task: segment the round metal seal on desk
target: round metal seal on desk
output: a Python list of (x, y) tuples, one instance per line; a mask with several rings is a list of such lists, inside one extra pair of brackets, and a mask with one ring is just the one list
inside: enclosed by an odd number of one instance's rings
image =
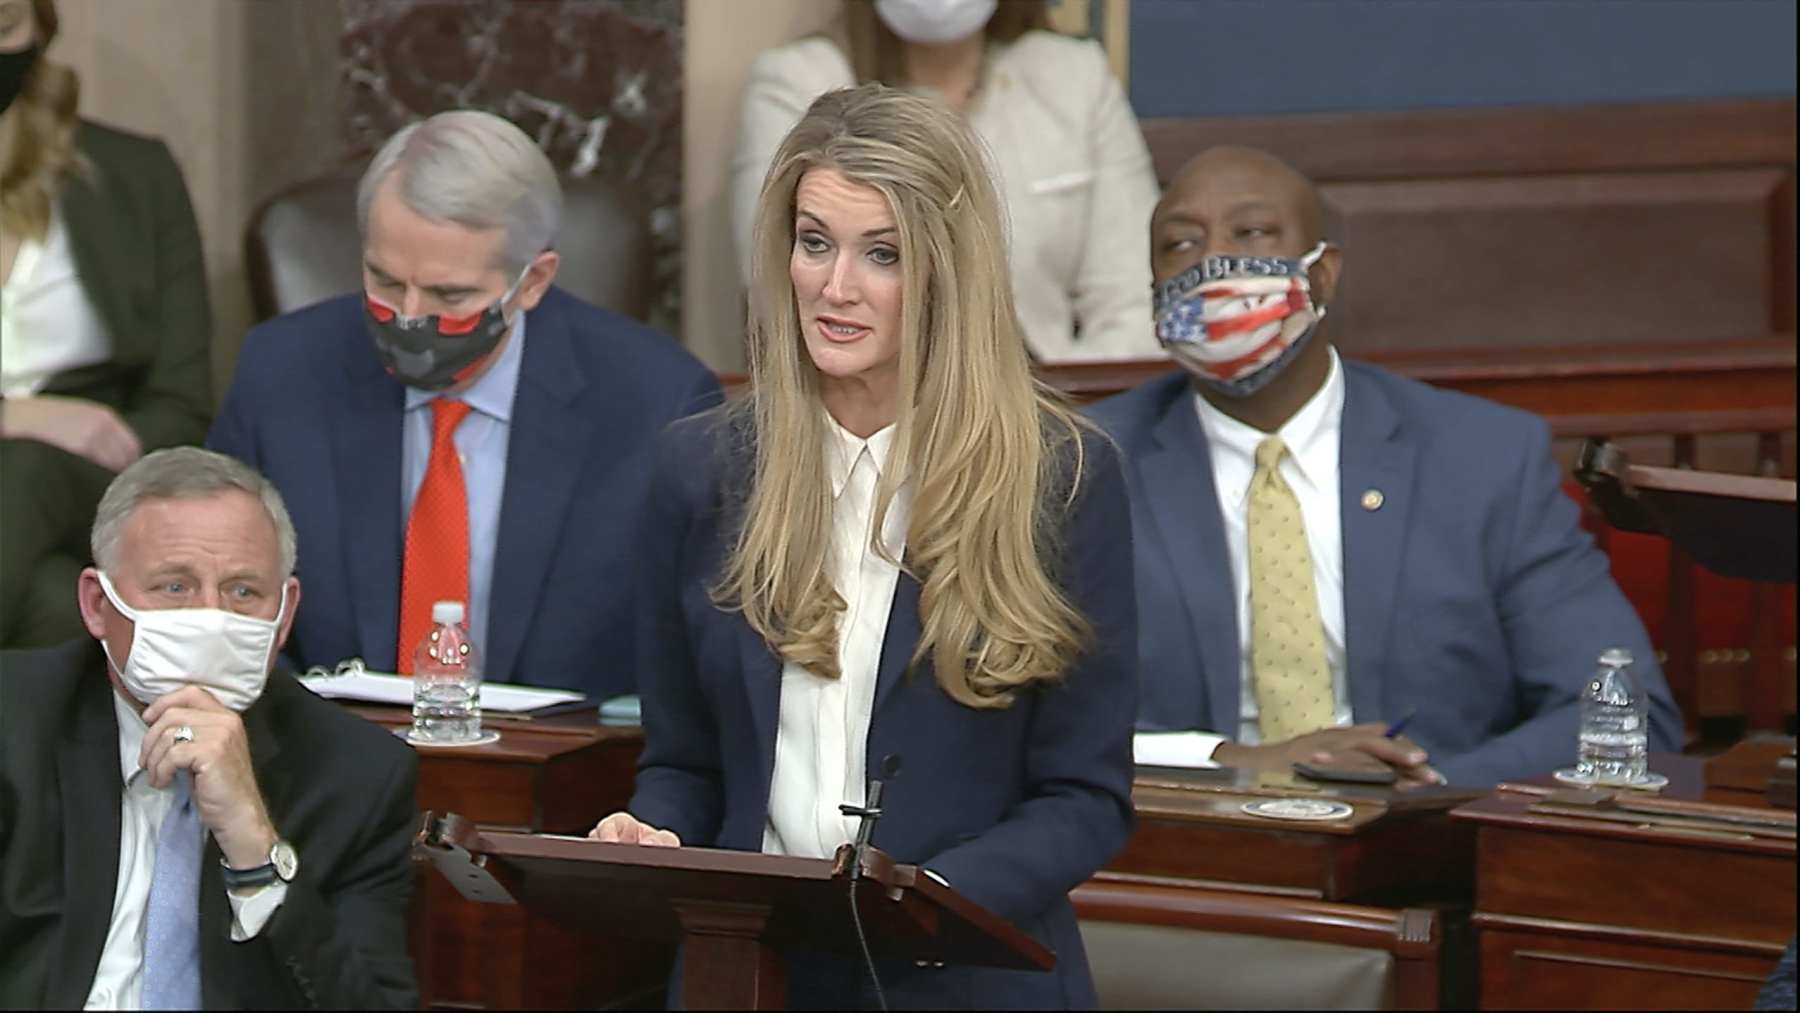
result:
[(1341, 802), (1303, 798), (1271, 798), (1244, 803), (1241, 808), (1246, 814), (1273, 819), (1300, 821), (1327, 821), (1347, 818), (1354, 813), (1353, 807)]

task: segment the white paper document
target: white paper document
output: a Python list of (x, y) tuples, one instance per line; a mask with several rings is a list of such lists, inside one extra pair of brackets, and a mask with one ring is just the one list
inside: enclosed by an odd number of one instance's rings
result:
[[(357, 671), (343, 674), (306, 676), (298, 681), (320, 697), (409, 707), (413, 702), (413, 679), (399, 676)], [(483, 682), (479, 690), (482, 710), (500, 713), (519, 713), (583, 699), (585, 694), (566, 690)]]
[(1213, 733), (1190, 732), (1138, 732), (1133, 735), (1134, 761), (1137, 765), (1163, 766), (1197, 769), (1217, 769), (1220, 765), (1210, 757), (1223, 738)]

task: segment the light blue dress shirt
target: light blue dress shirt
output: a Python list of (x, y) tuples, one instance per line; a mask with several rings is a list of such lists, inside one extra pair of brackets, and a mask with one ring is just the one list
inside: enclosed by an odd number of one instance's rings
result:
[[(472, 410), (453, 433), (463, 471), (469, 514), (469, 588), (468, 619), (470, 633), (478, 649), (487, 649), (490, 596), (506, 470), (510, 425), (525, 341), (525, 314), (519, 314), (499, 359), (470, 388), (452, 397), (470, 405)], [(429, 465), (432, 437), (431, 402), (444, 394), (409, 387), (406, 391), (402, 454), (402, 517), (410, 520), (412, 507)]]

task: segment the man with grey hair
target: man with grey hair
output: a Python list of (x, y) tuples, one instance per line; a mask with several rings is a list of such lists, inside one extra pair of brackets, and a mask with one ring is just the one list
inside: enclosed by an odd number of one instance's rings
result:
[(374, 156), (358, 188), (365, 289), (267, 322), (249, 335), (208, 444), (259, 468), (283, 491), (301, 536), (298, 569), (311, 591), (309, 610), (296, 622), (288, 653), (307, 666), (360, 657), (374, 670), (408, 672), (436, 600), (466, 601), (471, 637), (484, 653), (489, 680), (563, 686), (605, 696), (634, 690), (631, 593), (643, 564), (633, 544), (648, 491), (650, 444), (668, 422), (716, 403), (720, 390), (713, 375), (670, 338), (554, 288), (562, 193), (551, 163), (519, 128), (489, 113), (455, 110), (402, 129)]
[(117, 475), (104, 494), (91, 532), (95, 567), (83, 570), (75, 590), (88, 638), (52, 648), (0, 653), (0, 951), (8, 955), (0, 983), (0, 1008), (410, 1008), (417, 1004), (405, 933), (412, 875), (409, 860), (417, 758), (393, 736), (310, 693), (274, 663), (302, 599), (293, 570), (296, 535), (279, 492), (252, 469), (224, 455), (186, 446), (148, 454)]

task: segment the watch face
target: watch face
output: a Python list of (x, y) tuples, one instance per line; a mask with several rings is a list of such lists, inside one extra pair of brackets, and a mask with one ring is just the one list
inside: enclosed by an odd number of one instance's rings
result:
[(271, 850), (271, 862), (274, 866), (276, 873), (283, 882), (291, 882), (297, 873), (298, 867), (298, 855), (286, 840), (279, 840)]

